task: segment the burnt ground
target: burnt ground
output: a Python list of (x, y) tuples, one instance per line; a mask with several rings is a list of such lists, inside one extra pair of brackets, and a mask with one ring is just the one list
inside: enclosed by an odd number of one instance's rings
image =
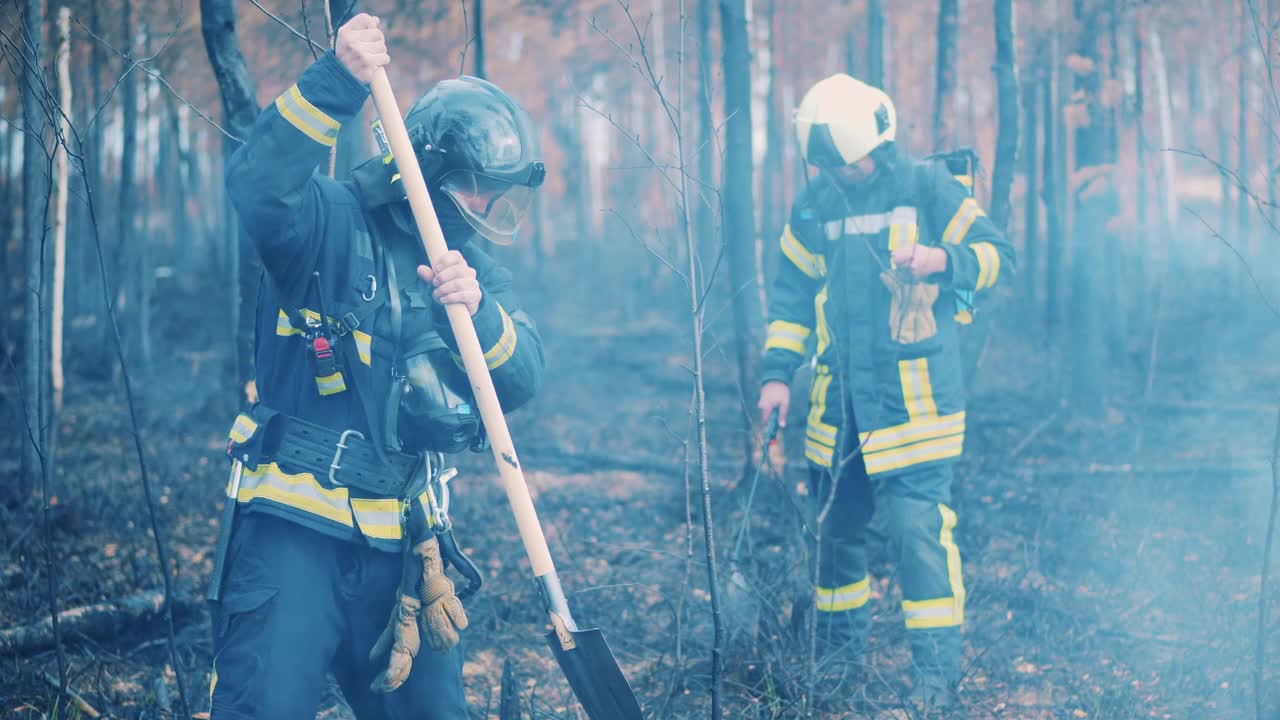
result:
[[(955, 502), (969, 594), (962, 718), (1252, 718), (1252, 673), (1261, 557), (1280, 371), (1272, 361), (1280, 345), (1273, 319), (1233, 316), (1228, 324), (1187, 301), (1167, 311), (1153, 394), (1144, 402), (1145, 357), (1130, 356), (1107, 373), (1115, 401), (1089, 414), (1061, 402), (1060, 363), (1040, 337), (1000, 314), (970, 402), (967, 456), (959, 470)], [(651, 718), (707, 715), (711, 620), (696, 478), (683, 471), (690, 394), (687, 331), (662, 308), (635, 307), (566, 320), (538, 312), (547, 345), (548, 373), (540, 398), (510, 419), (565, 588), (581, 624), (602, 626)], [(66, 608), (117, 598), (160, 584), (119, 383), (74, 369), (58, 435), (52, 550), (60, 565), (59, 603)], [(760, 480), (740, 567), (753, 591), (724, 593), (728, 639), (724, 692), (727, 717), (786, 718), (800, 715), (808, 688), (804, 644), (805, 557), (794, 505), (803, 477), (801, 400), (776, 456), (786, 463)], [(179, 591), (198, 597), (209, 574), (225, 467), (221, 449), (234, 408), (214, 379), (225, 350), (192, 328), (200, 308), (188, 308), (157, 331), (173, 342), (148, 376), (139, 375), (143, 441)], [(496, 717), (504, 667), (512, 677), (526, 718), (580, 717), (542, 639), (544, 616), (488, 456), (463, 457), (454, 510), (461, 541), (487, 574), (486, 591), (470, 603), (466, 675), (474, 717)], [(174, 717), (179, 706), (162, 623), (152, 621), (92, 637), (72, 634), (65, 643), (72, 688), (110, 718)], [(868, 675), (860, 681), (823, 674), (811, 699), (819, 717), (907, 717), (897, 707), (908, 660), (896, 593), (882, 545), (873, 541), (874, 619)], [(724, 350), (710, 352), (708, 391), (714, 513), (722, 579), (745, 497), (743, 406)], [(0, 627), (34, 622), (47, 612), (46, 542), (35, 496), (7, 500), (0, 512)], [(40, 674), (57, 671), (54, 652), (0, 658), (0, 715), (27, 718), (50, 712), (55, 692)], [(204, 710), (210, 656), (207, 614), (200, 610), (178, 617), (177, 654), (195, 710)], [(19, 401), (9, 375), (2, 386), (5, 423), (17, 430)], [(340, 701), (329, 697), (321, 717), (346, 717)], [(6, 457), (15, 457), (16, 435), (3, 439)], [(1269, 656), (1280, 657), (1273, 620)], [(1266, 683), (1277, 685), (1274, 659)]]

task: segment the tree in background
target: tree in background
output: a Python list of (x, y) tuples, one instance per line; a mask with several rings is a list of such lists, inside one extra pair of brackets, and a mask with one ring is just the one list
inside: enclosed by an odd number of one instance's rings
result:
[(756, 338), (762, 319), (755, 249), (757, 240), (754, 199), (750, 72), (751, 63), (746, 0), (720, 0), (721, 33), (723, 45), (723, 67), (725, 87), (724, 110), (726, 130), (723, 193), (724, 242), (729, 266), (729, 285), (733, 306), (733, 326), (740, 387), (746, 390), (755, 387), (755, 370)]

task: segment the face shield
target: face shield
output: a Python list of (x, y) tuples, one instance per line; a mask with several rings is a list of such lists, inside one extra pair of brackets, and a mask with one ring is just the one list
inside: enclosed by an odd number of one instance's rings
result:
[(508, 245), (513, 242), (520, 223), (533, 203), (533, 193), (545, 177), (545, 168), (539, 157), (536, 133), (526, 113), (513, 98), (491, 83), (476, 78), (465, 76), (437, 84), (416, 103), (405, 118), (425, 173), (452, 202), (472, 229), (496, 244)]
[(520, 224), (533, 203), (533, 193), (545, 174), (542, 163), (534, 163), (524, 178), (512, 179), (476, 170), (452, 170), (445, 173), (439, 181), (440, 190), (453, 201), (465, 220), (480, 234), (496, 244), (509, 246), (513, 242)]

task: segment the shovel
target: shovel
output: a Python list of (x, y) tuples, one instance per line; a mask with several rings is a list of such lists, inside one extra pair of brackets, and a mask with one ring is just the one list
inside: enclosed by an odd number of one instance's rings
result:
[[(474, 325), (466, 308), (459, 303), (445, 306), (489, 441), (503, 485), (553, 629), (545, 636), (573, 691), (591, 720), (641, 720), (640, 705), (599, 629), (579, 629), (572, 618), (531, 499)], [(384, 68), (378, 68), (370, 84), (374, 103), (381, 120), (429, 260), (435, 264), (448, 249), (399, 109)]]

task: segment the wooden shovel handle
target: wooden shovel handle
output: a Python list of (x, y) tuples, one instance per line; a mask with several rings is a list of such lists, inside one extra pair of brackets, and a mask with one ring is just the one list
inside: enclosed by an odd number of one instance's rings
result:
[[(489, 440), (502, 482), (535, 576), (543, 576), (554, 572), (554, 567), (489, 371), (471, 316), (463, 304), (447, 304), (446, 311), (463, 359), (464, 366)], [(448, 249), (398, 106), (384, 68), (377, 68), (370, 85), (375, 106), (379, 114), (428, 257), (434, 266)]]

